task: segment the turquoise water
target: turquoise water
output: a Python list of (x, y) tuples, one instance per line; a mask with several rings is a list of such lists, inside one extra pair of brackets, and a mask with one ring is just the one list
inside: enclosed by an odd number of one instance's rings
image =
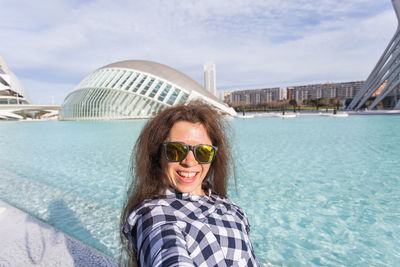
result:
[[(400, 162), (400, 116), (351, 116), (344, 118), (322, 117), (301, 117), (290, 119), (271, 118), (237, 119), (230, 120), (235, 134), (232, 138), (236, 163), (237, 191), (231, 183), (230, 197), (246, 211), (251, 225), (251, 237), (257, 255), (261, 261), (286, 266), (398, 266), (400, 262)], [(130, 153), (144, 121), (76, 122), (0, 122), (0, 198), (13, 205), (20, 208), (71, 235), (112, 256), (118, 255), (118, 219), (126, 184)]]

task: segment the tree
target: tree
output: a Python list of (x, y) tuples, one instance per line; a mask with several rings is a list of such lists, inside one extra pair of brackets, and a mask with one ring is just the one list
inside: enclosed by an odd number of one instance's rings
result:
[(289, 101), (289, 105), (293, 106), (293, 111), (296, 112), (297, 102), (296, 100), (292, 99)]
[(332, 105), (334, 107), (336, 107), (337, 111), (340, 107), (341, 101), (339, 98), (331, 98), (329, 101), (331, 106)]
[(322, 107), (323, 105), (326, 109), (326, 111), (328, 110), (329, 102), (329, 100), (325, 98), (319, 98), (318, 105)]
[(317, 99), (311, 99), (310, 101), (309, 99), (309, 104), (313, 105), (317, 111), (319, 108), (319, 100)]

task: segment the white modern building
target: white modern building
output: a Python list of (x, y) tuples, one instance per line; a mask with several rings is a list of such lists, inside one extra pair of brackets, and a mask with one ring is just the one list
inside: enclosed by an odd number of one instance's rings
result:
[(81, 81), (77, 87), (66, 97), (61, 107), (59, 119), (64, 120), (100, 120), (149, 118), (163, 109), (178, 104), (187, 103), (193, 100), (201, 100), (213, 106), (222, 113), (235, 116), (236, 112), (208, 91), (198, 83), (184, 74), (168, 66), (149, 61), (137, 60), (128, 60), (110, 64), (96, 70)]
[(31, 102), (28, 94), (14, 73), (11, 72), (3, 58), (0, 55), (0, 105), (11, 105), (26, 104), (30, 104)]
[(31, 101), (27, 92), (19, 80), (14, 73), (10, 71), (4, 59), (0, 55), (0, 120), (19, 120), (25, 118), (20, 114), (22, 110), (29, 109), (31, 105)]
[(206, 62), (204, 65), (204, 85), (207, 90), (212, 94), (215, 96), (217, 95), (216, 88), (216, 67), (214, 63), (212, 62)]

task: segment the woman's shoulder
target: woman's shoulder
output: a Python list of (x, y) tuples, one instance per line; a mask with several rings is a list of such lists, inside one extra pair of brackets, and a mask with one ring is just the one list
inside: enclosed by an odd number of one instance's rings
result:
[(228, 198), (226, 197), (222, 197), (216, 196), (218, 202), (222, 203), (219, 205), (225, 206), (227, 214), (228, 213), (229, 213), (235, 217), (236, 219), (244, 224), (247, 231), (248, 232), (250, 231), (250, 227), (247, 216), (246, 215), (244, 211), (240, 206), (236, 204)]
[(128, 223), (132, 225), (136, 223), (138, 219), (139, 220), (147, 220), (152, 218), (153, 222), (155, 220), (159, 220), (176, 221), (183, 218), (185, 214), (182, 214), (182, 211), (186, 205), (187, 200), (180, 195), (167, 190), (165, 193), (159, 195), (157, 198), (145, 200), (133, 209), (133, 210), (128, 217)]
[(131, 212), (126, 221), (124, 227), (124, 232), (130, 232), (137, 227), (144, 233), (163, 225), (170, 224), (170, 223), (175, 224), (181, 220), (174, 213), (172, 208), (168, 204), (165, 199), (161, 199), (145, 200), (140, 204)]
[(238, 205), (233, 202), (233, 201), (226, 197), (221, 197), (215, 194), (213, 194), (216, 200), (216, 203), (219, 203), (220, 205), (224, 205), (227, 209), (240, 214), (240, 215), (245, 217), (245, 214), (242, 208)]
[(171, 202), (164, 198), (159, 198), (155, 199), (147, 200), (144, 201), (135, 208), (131, 213), (129, 217), (129, 218), (134, 217), (156, 217), (154, 216), (173, 214), (173, 210), (170, 204), (170, 203)]

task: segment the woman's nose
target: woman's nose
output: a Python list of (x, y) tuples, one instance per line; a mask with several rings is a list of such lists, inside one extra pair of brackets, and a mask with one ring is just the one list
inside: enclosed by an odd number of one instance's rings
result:
[(188, 155), (187, 156), (181, 163), (184, 165), (190, 166), (194, 166), (198, 164), (197, 160), (195, 159), (193, 151), (189, 151)]

